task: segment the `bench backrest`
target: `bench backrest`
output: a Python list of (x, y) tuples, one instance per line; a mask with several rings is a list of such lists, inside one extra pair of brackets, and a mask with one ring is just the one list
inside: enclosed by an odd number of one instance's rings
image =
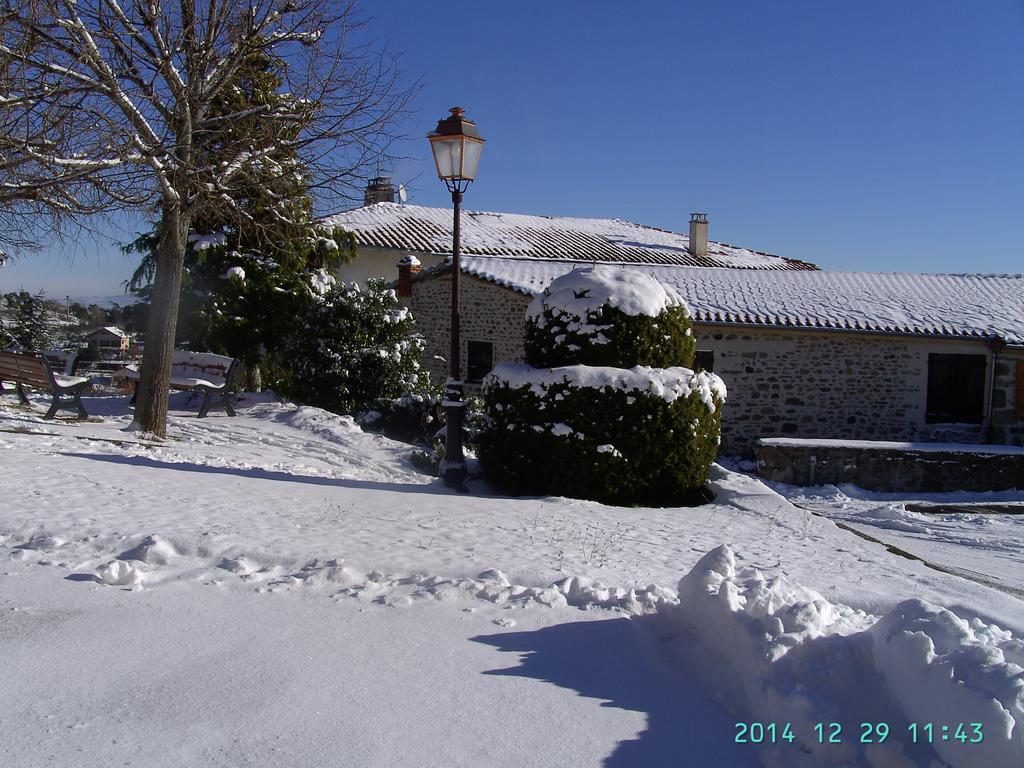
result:
[(44, 358), (40, 354), (0, 351), (0, 380), (14, 381), (30, 386), (48, 389), (54, 387), (54, 381), (52, 373)]
[(75, 367), (77, 360), (77, 353), (73, 352), (53, 351), (44, 351), (39, 353), (44, 357), (50, 368), (55, 374), (72, 375), (75, 373)]
[(227, 380), (237, 363), (235, 358), (218, 354), (205, 352), (175, 351), (172, 358), (172, 370), (207, 376), (211, 376)]

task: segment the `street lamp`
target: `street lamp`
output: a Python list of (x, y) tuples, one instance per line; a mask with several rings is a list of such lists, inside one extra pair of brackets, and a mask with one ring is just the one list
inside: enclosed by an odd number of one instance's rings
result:
[(439, 470), (445, 485), (462, 488), (466, 473), (462, 442), (462, 429), (465, 405), (460, 365), (459, 293), (460, 289), (460, 209), (463, 193), (475, 178), (484, 140), (480, 137), (475, 124), (463, 117), (464, 109), (453, 106), (450, 116), (439, 121), (434, 132), (428, 135), (438, 174), (451, 193), (454, 211), (452, 262), (451, 325), (449, 363), (449, 376), (446, 386), (444, 405), (446, 424), (445, 454)]

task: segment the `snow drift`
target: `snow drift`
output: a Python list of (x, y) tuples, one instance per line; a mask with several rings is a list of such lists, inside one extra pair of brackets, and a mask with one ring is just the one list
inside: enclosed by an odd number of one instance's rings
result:
[[(1024, 643), (1010, 632), (917, 599), (904, 601), (880, 618), (828, 600), (820, 594), (781, 577), (766, 579), (756, 568), (738, 569), (734, 552), (724, 544), (705, 555), (678, 584), (678, 605), (662, 604), (660, 615), (675, 631), (673, 653), (730, 712), (745, 721), (791, 725), (794, 743), (763, 744), (763, 758), (767, 765), (800, 766), (858, 764), (879, 767), (929, 765), (936, 755), (952, 767), (1024, 765)], [(959, 724), (983, 723), (984, 739), (977, 743), (964, 742), (952, 736)], [(861, 744), (863, 723), (886, 723), (889, 736)], [(830, 723), (842, 726), (840, 743), (827, 743)], [(933, 724), (935, 744), (922, 743), (925, 723)], [(825, 744), (820, 743), (816, 723), (825, 723)], [(907, 727), (916, 722), (919, 735), (916, 745)], [(950, 738), (942, 740), (941, 726), (948, 725)]]

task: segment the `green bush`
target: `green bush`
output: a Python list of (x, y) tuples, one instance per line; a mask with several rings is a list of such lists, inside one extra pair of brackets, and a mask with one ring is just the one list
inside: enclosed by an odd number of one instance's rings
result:
[[(639, 368), (621, 372), (618, 384), (595, 387), (580, 383), (581, 366), (542, 371), (524, 366), (499, 366), (486, 381), (484, 397), (489, 427), (478, 436), (478, 455), (487, 479), (504, 490), (519, 493), (561, 495), (621, 504), (679, 505), (707, 500), (699, 491), (706, 482), (716, 452), (724, 392), (716, 376), (679, 367), (665, 370)], [(524, 371), (535, 376), (535, 384), (519, 384)], [(649, 382), (646, 388), (631, 388), (630, 381)], [(659, 387), (664, 380), (675, 381), (675, 386)], [(679, 395), (674, 400), (665, 390)]]
[(507, 492), (554, 494), (621, 504), (675, 505), (700, 503), (710, 498), (704, 487), (719, 444), (721, 410), (726, 393), (720, 377), (691, 370), (695, 349), (688, 309), (678, 296), (644, 273), (617, 268), (596, 267), (576, 270), (555, 280), (527, 309), (525, 348), (528, 365), (499, 365), (484, 382), (485, 427), (478, 434), (477, 451), (485, 477)]
[(549, 368), (576, 364), (628, 368), (639, 365), (660, 368), (680, 366), (692, 367), (696, 346), (688, 310), (681, 306), (666, 308), (659, 316), (629, 315), (616, 308), (604, 305), (595, 312), (589, 314), (583, 323), (574, 315), (559, 311), (557, 307), (544, 309), (539, 316), (527, 318), (525, 336), (525, 359), (537, 368)]

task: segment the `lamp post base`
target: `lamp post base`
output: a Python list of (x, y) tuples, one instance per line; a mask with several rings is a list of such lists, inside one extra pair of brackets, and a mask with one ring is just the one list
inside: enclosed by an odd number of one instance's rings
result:
[(463, 398), (463, 382), (450, 379), (446, 384), (445, 398), (442, 404), (445, 412), (445, 453), (440, 465), (440, 476), (446, 486), (464, 490), (464, 482), (468, 474), (463, 451), (462, 432), (466, 402)]

